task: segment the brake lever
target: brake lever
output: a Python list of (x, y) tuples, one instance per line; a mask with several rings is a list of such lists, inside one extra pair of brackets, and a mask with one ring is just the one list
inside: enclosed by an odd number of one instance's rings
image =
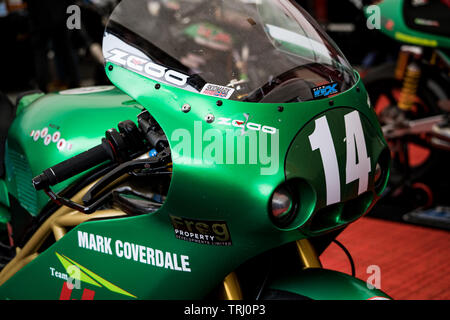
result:
[(103, 196), (92, 204), (93, 205), (85, 206), (81, 205), (69, 199), (60, 196), (54, 192), (49, 188), (43, 190), (49, 197), (53, 202), (60, 206), (66, 206), (72, 209), (80, 212), (85, 214), (89, 214), (96, 211), (101, 205), (110, 199), (113, 195), (112, 193), (108, 193)]
[(91, 204), (95, 196), (112, 183), (123, 175), (133, 171), (141, 169), (142, 170), (152, 170), (152, 165), (157, 164), (163, 165), (169, 163), (170, 159), (170, 154), (169, 147), (160, 152), (154, 157), (146, 159), (131, 160), (120, 165), (111, 171), (103, 177), (83, 196), (82, 200), (85, 205)]

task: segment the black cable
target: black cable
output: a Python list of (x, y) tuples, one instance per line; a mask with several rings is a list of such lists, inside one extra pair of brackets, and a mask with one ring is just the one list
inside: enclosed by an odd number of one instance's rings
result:
[(332, 241), (341, 248), (347, 256), (349, 260), (351, 267), (351, 273), (354, 278), (356, 276), (355, 265), (352, 257), (350, 253), (343, 244), (338, 241), (335, 239)]
[(259, 290), (256, 296), (255, 300), (260, 300), (261, 298), (261, 296), (265, 289), (267, 283), (269, 279), (270, 274), (272, 269), (273, 263), (273, 252), (271, 252), (270, 257), (268, 269), (266, 274), (263, 280)]
[(269, 269), (266, 274), (264, 278), (260, 288), (256, 296), (255, 300), (260, 300), (262, 294), (264, 290), (268, 280), (270, 272), (270, 269)]

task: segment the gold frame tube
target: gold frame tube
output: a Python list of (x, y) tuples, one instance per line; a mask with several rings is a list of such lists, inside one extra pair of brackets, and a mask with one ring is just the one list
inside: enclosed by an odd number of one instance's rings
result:
[[(0, 286), (12, 277), (16, 273), (39, 255), (38, 251), (47, 238), (53, 233), (55, 238), (55, 242), (60, 240), (66, 233), (66, 227), (74, 227), (84, 222), (95, 219), (103, 218), (114, 218), (123, 216), (127, 216), (125, 212), (118, 210), (103, 210), (95, 212), (91, 214), (85, 214), (64, 206), (62, 206), (42, 224), (25, 245), (23, 248), (16, 250), (17, 252), (16, 256), (4, 267), (0, 274)], [(80, 190), (71, 200), (74, 202), (80, 203), (84, 195), (95, 183), (95, 182)]]

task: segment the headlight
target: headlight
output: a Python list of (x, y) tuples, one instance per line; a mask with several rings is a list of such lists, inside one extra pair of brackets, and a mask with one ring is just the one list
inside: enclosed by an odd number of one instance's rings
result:
[(383, 172), (380, 164), (378, 162), (376, 165), (374, 177), (374, 183), (377, 188), (379, 186), (381, 181), (382, 175)]
[(288, 226), (292, 222), (296, 215), (296, 204), (293, 197), (292, 193), (287, 186), (281, 186), (275, 190), (272, 196), (271, 203), (270, 211), (271, 219), (275, 225), (282, 228)]

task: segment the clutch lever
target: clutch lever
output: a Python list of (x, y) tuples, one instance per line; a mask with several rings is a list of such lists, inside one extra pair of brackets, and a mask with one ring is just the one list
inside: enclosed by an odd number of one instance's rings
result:
[(161, 168), (152, 168), (152, 165), (157, 164), (161, 165), (166, 164), (170, 161), (170, 153), (169, 148), (162, 151), (155, 157), (145, 159), (131, 160), (120, 165), (111, 171), (102, 178), (84, 195), (83, 200), (84, 205), (79, 204), (57, 194), (47, 187), (43, 190), (50, 198), (54, 202), (58, 205), (63, 205), (83, 213), (88, 214), (94, 212), (106, 202), (113, 197), (113, 193), (109, 192), (103, 195), (97, 200), (93, 201), (95, 196), (115, 180), (125, 174), (134, 170), (142, 169), (151, 171), (152, 170), (158, 170)]
[(155, 157), (144, 159), (132, 160), (124, 163), (120, 165), (111, 171), (103, 177), (83, 196), (82, 200), (85, 205), (88, 205), (92, 203), (95, 196), (112, 183), (123, 175), (136, 170), (147, 170), (149, 171), (161, 169), (153, 167), (155, 164), (164, 165), (170, 162), (170, 152), (168, 147), (162, 151), (158, 153)]

